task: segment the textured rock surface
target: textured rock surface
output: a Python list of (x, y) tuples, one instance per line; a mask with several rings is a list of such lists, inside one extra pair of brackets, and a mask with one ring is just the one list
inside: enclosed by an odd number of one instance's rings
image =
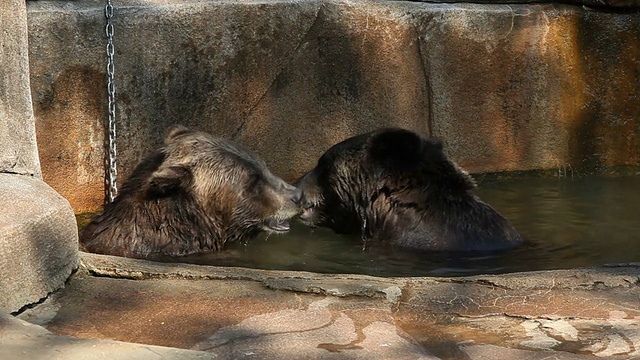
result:
[(298, 359), (302, 353), (306, 359), (588, 359), (600, 357), (615, 359), (637, 359), (640, 355), (640, 291), (639, 264), (583, 269), (455, 278), (380, 278), (356, 275), (337, 275), (159, 263), (82, 253), (82, 269), (74, 275), (65, 289), (55, 294), (42, 304), (19, 315), (21, 319), (44, 326), (55, 334), (87, 338), (102, 338), (207, 351), (222, 359), (249, 357), (269, 359)]
[[(354, 134), (384, 126), (402, 126), (442, 138), (452, 157), (471, 172), (637, 165), (640, 160), (639, 102), (640, 84), (640, 14), (635, 11), (608, 11), (558, 4), (455, 4), (346, 0), (166, 2), (128, 1), (116, 5), (115, 24), (117, 102), (121, 177), (126, 177), (140, 158), (159, 144), (167, 127), (178, 122), (239, 141), (257, 152), (277, 175), (292, 181), (313, 166), (319, 155), (331, 145)], [(29, 2), (30, 55), (32, 87), (44, 177), (69, 199), (76, 212), (98, 210), (103, 198), (102, 146), (106, 104), (103, 11), (100, 2)]]
[(639, 161), (638, 111), (636, 98), (640, 90), (638, 53), (640, 49), (640, 17), (636, 15), (615, 14), (554, 5), (504, 6), (459, 6), (438, 17), (433, 17), (419, 25), (430, 30), (430, 37), (422, 43), (431, 70), (431, 84), (435, 94), (432, 109), (434, 115), (432, 125), (433, 133), (444, 138), (453, 156), (470, 171), (491, 171), (571, 167), (575, 168), (635, 164)]
[(36, 142), (36, 134), (31, 100), (28, 56), (27, 15), (25, 2), (18, 0), (3, 1), (0, 11), (0, 120), (0, 255), (0, 311), (13, 312), (28, 304), (37, 302), (53, 291), (61, 287), (77, 265), (77, 229), (73, 211), (69, 203), (40, 179), (40, 167)]
[[(552, 3), (579, 5), (583, 5), (586, 7), (591, 7), (603, 9), (608, 8), (612, 8), (620, 10), (626, 10), (633, 11), (639, 7), (640, 7), (640, 1), (636, 0), (559, 0)], [(550, 1), (536, 0), (477, 0), (476, 3), (485, 4), (531, 4), (550, 3)], [(448, 1), (436, 0), (421, 0), (419, 1), (430, 3), (445, 3)]]
[(0, 292), (0, 311), (10, 312), (17, 311), (25, 305), (37, 302), (62, 286), (73, 270), (77, 267), (78, 255), (78, 240), (77, 228), (73, 212), (67, 200), (63, 198), (41, 180), (31, 177), (9, 174), (0, 174), (0, 208), (2, 212), (0, 219)]
[(30, 92), (29, 81), (28, 41), (27, 30), (27, 14), (25, 1), (19, 0), (6, 0), (0, 9), (0, 69), (3, 69), (0, 78), (0, 172), (34, 175), (40, 176), (40, 168), (36, 144), (34, 118)]
[(101, 359), (110, 360), (138, 360), (171, 359), (177, 360), (212, 359), (217, 358), (209, 353), (128, 343), (106, 340), (81, 339), (62, 336), (58, 336), (37, 325), (30, 324), (6, 314), (0, 314), (0, 349), (2, 349), (3, 359), (38, 359), (61, 360), (73, 359), (84, 360), (97, 360)]

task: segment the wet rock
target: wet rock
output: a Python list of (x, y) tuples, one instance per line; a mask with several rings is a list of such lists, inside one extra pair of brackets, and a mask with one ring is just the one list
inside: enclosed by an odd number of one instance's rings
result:
[(396, 303), (401, 295), (401, 289), (396, 286), (384, 287), (389, 284), (379, 280), (376, 281), (357, 283), (348, 278), (344, 279), (337, 278), (318, 279), (312, 283), (301, 283), (299, 278), (279, 279), (275, 278), (267, 279), (263, 282), (268, 287), (276, 289), (297, 291), (311, 293), (325, 294), (339, 297), (360, 296), (383, 298), (392, 303)]
[(640, 284), (640, 263), (629, 263), (627, 264), (614, 264), (591, 268), (580, 268), (567, 271), (562, 270), (554, 271), (537, 271), (496, 275), (483, 275), (460, 278), (452, 278), (443, 281), (455, 284), (475, 284), (509, 290), (523, 289), (536, 290), (546, 289), (591, 290), (601, 290), (611, 288), (632, 288)]
[(157, 263), (140, 260), (86, 253), (82, 252), (83, 265), (87, 270), (96, 275), (130, 279), (160, 279), (165, 278), (202, 280), (209, 279), (232, 280), (253, 280), (261, 282), (265, 287), (276, 290), (285, 290), (342, 297), (361, 296), (376, 298), (382, 298), (392, 303), (396, 302), (402, 294), (402, 290), (396, 285), (399, 283), (380, 278), (368, 276), (343, 274), (335, 275), (288, 271), (267, 271), (244, 268), (233, 268), (184, 264), (172, 267)]

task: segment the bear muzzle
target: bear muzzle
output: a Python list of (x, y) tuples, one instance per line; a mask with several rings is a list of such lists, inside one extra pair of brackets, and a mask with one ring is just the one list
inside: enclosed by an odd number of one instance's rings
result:
[(308, 208), (304, 208), (301, 213), (300, 212), (299, 218), (302, 222), (308, 225), (313, 225), (314, 223), (315, 211), (314, 207), (310, 207)]

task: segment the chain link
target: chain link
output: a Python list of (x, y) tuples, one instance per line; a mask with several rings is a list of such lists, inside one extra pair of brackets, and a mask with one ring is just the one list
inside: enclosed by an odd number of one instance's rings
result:
[(113, 42), (114, 28), (112, 20), (113, 16), (113, 7), (111, 0), (107, 0), (107, 4), (105, 7), (105, 15), (107, 20), (107, 24), (105, 29), (107, 40), (106, 50), (107, 58), (107, 63), (106, 67), (108, 79), (107, 87), (108, 93), (108, 159), (107, 180), (108, 184), (107, 195), (109, 203), (113, 201), (117, 194), (117, 173), (116, 126), (115, 84), (114, 77), (115, 70), (114, 61), (114, 46)]

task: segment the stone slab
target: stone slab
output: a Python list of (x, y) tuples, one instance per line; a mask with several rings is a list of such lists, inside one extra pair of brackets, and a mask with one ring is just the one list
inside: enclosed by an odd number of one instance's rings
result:
[[(145, 359), (164, 359), (169, 358), (178, 360), (197, 359), (231, 359), (231, 357), (221, 356), (215, 353), (171, 348), (150, 345), (120, 342), (109, 340), (87, 339), (56, 335), (39, 326), (15, 318), (6, 314), (0, 314), (0, 347), (4, 359), (10, 360), (17, 359), (77, 359), (81, 360), (116, 359), (126, 359), (130, 360)], [(536, 351), (513, 349), (489, 345), (464, 345), (459, 358), (472, 360), (493, 359), (512, 359), (533, 360), (544, 359), (573, 360), (593, 358), (575, 354), (546, 351)], [(306, 353), (307, 348), (299, 347), (296, 352), (289, 357), (273, 357), (273, 359), (298, 359)], [(384, 351), (395, 351), (394, 344), (385, 338)], [(353, 358), (349, 356), (341, 356), (339, 352), (334, 358)], [(398, 359), (397, 354), (390, 353), (388, 358)], [(243, 353), (247, 357), (254, 357), (255, 353)], [(410, 359), (421, 359), (420, 355), (416, 355)], [(261, 357), (266, 360), (270, 357)]]
[(395, 325), (388, 303), (363, 297), (354, 299), (309, 293), (275, 290), (251, 280), (177, 279), (171, 277), (141, 280), (91, 276), (83, 271), (78, 271), (63, 291), (55, 294), (43, 304), (20, 315), (21, 319), (40, 324), (56, 334), (84, 338), (106, 338), (124, 341), (206, 351), (221, 359), (255, 358), (264, 359), (340, 359), (434, 359), (427, 352)]
[(16, 318), (7, 314), (0, 313), (0, 349), (2, 353), (2, 358), (8, 360), (34, 360), (38, 359), (61, 360), (75, 359), (80, 360), (117, 360), (121, 359), (134, 360), (172, 359), (179, 360), (204, 359), (216, 359), (215, 355), (201, 352), (146, 345), (128, 343), (106, 340), (82, 339), (55, 335), (42, 327)]
[(300, 353), (311, 359), (373, 359), (377, 358), (424, 359), (499, 359), (503, 358), (534, 359), (638, 359), (640, 346), (640, 278), (640, 264), (624, 264), (581, 269), (453, 278), (386, 278), (341, 274), (337, 275), (181, 264), (166, 264), (100, 255), (81, 253), (82, 266), (65, 289), (52, 295), (47, 301), (20, 314), (19, 318), (42, 326), (59, 335), (87, 338), (106, 338), (124, 341), (208, 351), (223, 359), (254, 357), (270, 359), (297, 359)]
[[(606, 166), (637, 165), (640, 161), (640, 102), (635, 100), (640, 88), (637, 71), (640, 66), (640, 13), (633, 11), (610, 11), (558, 4), (483, 4), (353, 0), (229, 1), (124, 1), (115, 5), (115, 29), (119, 164), (121, 182), (142, 157), (160, 144), (167, 127), (178, 122), (241, 142), (263, 157), (273, 172), (291, 182), (311, 168), (328, 147), (350, 136), (382, 126), (401, 126), (441, 138), (451, 156), (468, 170), (475, 173), (519, 170), (570, 169), (576, 174)], [(99, 210), (104, 198), (103, 146), (106, 99), (103, 8), (100, 2), (28, 1), (31, 80), (44, 178), (69, 200), (77, 213)]]
[(28, 176), (9, 174), (0, 174), (0, 208), (2, 212), (0, 219), (0, 292), (0, 311), (11, 312), (20, 310), (23, 306), (37, 302), (61, 287), (78, 264), (78, 232), (73, 211), (68, 202), (40, 179)]

